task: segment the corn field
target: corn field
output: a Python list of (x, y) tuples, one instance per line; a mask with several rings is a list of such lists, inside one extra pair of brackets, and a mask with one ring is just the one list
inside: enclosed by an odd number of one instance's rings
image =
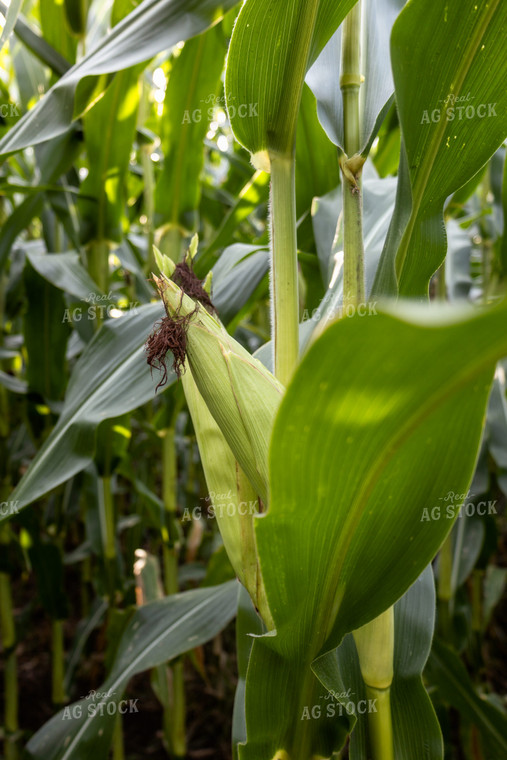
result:
[(507, 2), (492, 0), (12, 0), (0, 3), (0, 727), (4, 760), (505, 760), (507, 756), (507, 175)]

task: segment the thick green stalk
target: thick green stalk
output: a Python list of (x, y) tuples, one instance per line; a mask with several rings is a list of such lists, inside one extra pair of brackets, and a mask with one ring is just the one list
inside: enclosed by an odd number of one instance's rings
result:
[(361, 72), (361, 34), (362, 4), (359, 0), (344, 21), (342, 37), (342, 58), (340, 84), (343, 101), (344, 127), (344, 145), (345, 153), (340, 162), (343, 180), (344, 263), (344, 279), (343, 304), (345, 309), (350, 305), (356, 307), (365, 301), (364, 257), (364, 249), (362, 227), (362, 199), (361, 176), (364, 159), (358, 154), (361, 147), (361, 128), (360, 87), (363, 80)]
[(155, 183), (153, 165), (151, 158), (151, 146), (142, 146), (141, 151), (141, 161), (143, 169), (144, 187), (144, 200), (146, 220), (145, 229), (147, 233), (148, 251), (148, 256), (147, 273), (155, 270), (155, 261), (153, 253), (154, 237), (154, 217), (155, 213), (154, 194)]
[[(15, 737), (19, 729), (18, 716), (18, 695), (17, 662), (15, 647), (16, 643), (16, 635), (12, 601), (11, 580), (9, 573), (0, 572), (0, 627), (2, 639), (2, 645), (5, 656), (4, 677), (4, 697), (5, 701), (4, 722), (5, 737), (4, 746), (6, 760), (17, 760), (18, 752)], [(9, 529), (7, 524), (3, 523), (0, 527), (0, 549), (5, 552), (9, 543)]]
[(368, 700), (368, 704), (375, 704), (377, 710), (369, 712), (368, 717), (370, 740), (374, 760), (394, 760), (393, 735), (390, 695), (390, 689), (376, 689), (366, 685), (366, 695)]
[(359, 0), (349, 13), (344, 21), (342, 35), (342, 52), (340, 86), (342, 92), (344, 125), (344, 149), (349, 158), (360, 151), (361, 132), (361, 118), (359, 94), (363, 79), (361, 71), (361, 37), (362, 15), (362, 2)]
[(271, 267), (272, 285), (272, 312), (275, 376), (283, 385), (287, 385), (298, 362), (299, 350), (299, 316), (297, 260), (296, 213), (295, 186), (295, 158), (273, 157), (271, 161), (271, 217), (272, 239), (272, 263)]

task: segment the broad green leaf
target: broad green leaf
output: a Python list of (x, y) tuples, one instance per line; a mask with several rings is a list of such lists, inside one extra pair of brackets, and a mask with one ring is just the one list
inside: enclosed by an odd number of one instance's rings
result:
[(503, 142), (506, 133), (505, 112), (507, 105), (507, 90), (504, 85), (507, 74), (507, 59), (503, 53), (507, 27), (507, 5), (499, 0), (483, 3), (472, 0), (449, 0), (444, 4), (413, 0), (404, 9), (394, 24), (391, 40), (391, 55), (397, 104), (403, 140), (399, 178), (400, 186), (392, 229), (387, 241), (375, 287), (377, 293), (397, 292), (404, 295), (422, 297), (427, 294), (429, 279), (443, 261), (446, 249), (442, 210), (446, 198), (473, 177)]
[[(95, 447), (95, 429), (102, 420), (113, 418), (139, 407), (155, 395), (156, 379), (152, 378), (146, 362), (144, 344), (156, 320), (162, 316), (163, 311), (160, 304), (150, 304), (130, 312), (116, 320), (109, 320), (100, 329), (88, 345), (75, 366), (68, 386), (64, 406), (57, 424), (31, 463), (12, 495), (13, 502), (21, 509), (67, 480), (73, 475), (82, 470), (92, 461)], [(2, 520), (9, 515), (2, 514)]]
[[(394, 607), (395, 631), (394, 673), (390, 697), (394, 728), (394, 760), (441, 760), (443, 753), (442, 739), (439, 725), (430, 699), (423, 684), (422, 673), (430, 652), (435, 618), (435, 592), (432, 570), (428, 567)], [(337, 650), (319, 662), (319, 674), (331, 694), (336, 694), (335, 702), (329, 702), (327, 708), (329, 718), (347, 712), (356, 717), (357, 721), (352, 734), (349, 753), (351, 760), (365, 760), (369, 757), (368, 722), (370, 713), (378, 711), (379, 706), (375, 700), (368, 701), (353, 637), (348, 634)]]
[(161, 145), (164, 155), (164, 164), (156, 186), (155, 197), (157, 224), (167, 224), (192, 232), (196, 230), (198, 209), (201, 190), (200, 176), (204, 165), (204, 139), (215, 111), (214, 105), (219, 86), (226, 51), (225, 38), (220, 24), (188, 41), (179, 55), (173, 62), (165, 95), (161, 139)]
[(262, 635), (265, 631), (261, 619), (257, 614), (245, 587), (240, 587), (236, 624), (236, 636), (238, 667), (238, 681), (235, 696), (233, 717), (232, 736), (233, 752), (235, 760), (237, 760), (238, 745), (246, 740), (245, 703), (245, 692), (247, 671), (253, 642), (253, 635)]
[(355, 0), (287, 0), (283, 3), (272, 0), (247, 0), (240, 11), (230, 43), (226, 72), (226, 99), (232, 127), (237, 139), (253, 154), (269, 151), (284, 155), (292, 155), (304, 78), (308, 69), (354, 4)]
[(138, 76), (140, 71), (138, 66), (118, 73), (102, 98), (83, 118), (84, 139), (88, 158), (88, 174), (81, 186), (81, 197), (78, 204), (82, 214), (81, 235), (81, 242), (85, 244), (92, 240), (103, 240), (120, 242), (122, 238), (122, 217), (127, 199), (126, 181), (135, 130), (139, 97)]
[[(321, 751), (311, 726), (307, 737), (298, 723), (297, 710), (318, 686), (311, 679), (310, 663), (337, 647), (344, 635), (366, 623), (397, 601), (432, 559), (452, 525), (452, 520), (421, 521), (424, 509), (439, 503), (440, 497), (451, 491), (466, 493), (472, 477), (496, 361), (507, 352), (506, 303), (499, 307), (458, 320), (456, 310), (401, 308), (388, 315), (343, 319), (330, 326), (308, 350), (287, 390), (275, 422), (270, 449), (270, 505), (267, 513), (256, 519), (256, 537), (269, 606), (275, 622), (276, 635), (262, 638), (255, 658), (255, 643), (250, 664), (252, 677), (247, 688), (247, 742), (242, 758), (271, 759), (278, 748), (290, 750), (305, 741), (314, 752)], [(279, 672), (278, 689), (272, 687)]]
[(43, 254), (36, 252), (27, 252), (27, 256), (33, 268), (44, 278), (65, 292), (79, 299), (89, 299), (91, 295), (98, 296), (102, 295), (99, 288), (80, 261), (79, 254), (72, 252), (57, 254)]
[(479, 696), (467, 671), (456, 652), (439, 639), (435, 638), (426, 670), (426, 674), (430, 683), (438, 689), (438, 696), (457, 709), (463, 717), (480, 729), (482, 755), (490, 760), (503, 760), (507, 754), (507, 716), (490, 703), (486, 698)]
[(97, 691), (100, 696), (91, 697), (64, 708), (41, 728), (29, 741), (26, 748), (29, 757), (35, 760), (71, 760), (77, 757), (106, 757), (111, 742), (116, 716), (126, 685), (132, 676), (162, 664), (206, 642), (218, 634), (234, 617), (237, 605), (238, 585), (235, 580), (220, 586), (194, 590), (170, 596), (147, 604), (139, 608), (131, 618), (121, 637), (110, 674)]
[[(224, 12), (236, 4), (235, 0), (153, 0), (144, 0), (83, 58), (65, 73), (37, 105), (28, 112), (4, 138), (0, 143), (0, 157), (49, 139), (63, 132), (90, 104), (89, 98), (97, 94), (94, 80), (91, 87), (90, 79), (122, 70), (148, 60), (164, 50), (201, 32), (220, 19)], [(104, 91), (105, 80), (97, 86)], [(79, 84), (82, 83), (81, 92), (76, 93)]]
[[(263, 569), (277, 560), (279, 571), (289, 546), (307, 545), (307, 560), (316, 562), (310, 577), (302, 565), (281, 582), (268, 570), (266, 582), (274, 610), (281, 610), (295, 594), (294, 602), (306, 588), (307, 611), (297, 627), (313, 636), (319, 597), (327, 598), (326, 612), (336, 609), (336, 619), (327, 618), (320, 631), (321, 646), (362, 625), (388, 607), (420, 575), (423, 556), (427, 565), (449, 531), (452, 521), (421, 521), (424, 508), (449, 492), (466, 493), (473, 471), (496, 362), (507, 350), (507, 335), (504, 322), (507, 306), (503, 305), (480, 313), (443, 309), (405, 308), (372, 317), (342, 319), (329, 327), (307, 352), (285, 396), (276, 420), (270, 450), (271, 495), (269, 513), (258, 520), (256, 530)], [(310, 542), (311, 532), (320, 528), (327, 519), (334, 529), (322, 531), (320, 541)], [(302, 504), (314, 504), (303, 520), (296, 519)], [(370, 582), (375, 586), (382, 576), (382, 590), (371, 600)], [(279, 634), (290, 623), (277, 619)], [(422, 493), (417, 484), (424, 478), (427, 485)], [(390, 542), (393, 529), (398, 537), (395, 546)], [(467, 402), (467, 417), (462, 416), (464, 398)], [(325, 585), (318, 576), (327, 568)], [(429, 358), (437, 353), (440, 358), (438, 365)], [(383, 556), (382, 547), (389, 546), (389, 552)], [(338, 472), (332, 462), (340, 462)]]
[[(405, 4), (405, 0), (369, 0), (364, 5), (364, 33), (362, 63), (364, 81), (360, 89), (361, 134), (360, 141), (360, 153), (367, 154), (390, 105), (394, 90), (394, 86), (388, 52), (390, 35), (393, 23)], [(343, 101), (339, 81), (341, 62), (341, 45), (342, 27), (332, 37), (307, 74), (306, 80), (317, 99), (319, 119), (331, 141), (344, 151)]]

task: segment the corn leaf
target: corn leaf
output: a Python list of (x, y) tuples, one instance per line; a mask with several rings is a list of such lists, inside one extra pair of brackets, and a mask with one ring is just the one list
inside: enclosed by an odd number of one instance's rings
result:
[[(219, 19), (225, 11), (237, 4), (235, 0), (144, 0), (82, 59), (65, 73), (37, 104), (9, 132), (0, 143), (0, 157), (49, 139), (65, 131), (72, 121), (83, 113), (93, 100), (104, 91), (107, 81), (104, 75), (119, 71), (150, 59), (160, 52), (203, 31)], [(104, 76), (101, 82), (97, 82), (96, 77)]]
[(158, 224), (170, 224), (194, 232), (197, 224), (197, 212), (201, 190), (200, 177), (204, 163), (204, 139), (216, 109), (216, 94), (219, 88), (226, 50), (224, 32), (219, 24), (204, 33), (188, 41), (179, 55), (174, 61), (170, 74), (164, 102), (164, 119), (162, 124), (161, 145), (164, 155), (164, 165), (156, 186), (155, 199)]
[(118, 73), (100, 101), (84, 116), (83, 123), (84, 138), (88, 157), (88, 173), (81, 185), (79, 204), (82, 215), (81, 242), (87, 243), (91, 240), (106, 240), (119, 242), (122, 238), (122, 217), (127, 198), (127, 174), (135, 131), (139, 97), (138, 76), (140, 72), (138, 66)]
[[(400, 600), (394, 605), (395, 635), (394, 676), (391, 688), (391, 706), (395, 728), (395, 760), (418, 760), (441, 759), (443, 755), (442, 739), (439, 724), (430, 699), (423, 684), (422, 673), (431, 649), (435, 617), (435, 591), (432, 569), (428, 567)], [(336, 698), (328, 701), (326, 709), (329, 719), (346, 711), (356, 716), (357, 720), (351, 739), (350, 750), (350, 760), (366, 760), (371, 754), (368, 737), (368, 714), (379, 710), (379, 705), (373, 700), (369, 703), (359, 667), (359, 662), (353, 638), (349, 633), (337, 650), (319, 662), (319, 676)]]
[(305, 75), (308, 69), (353, 5), (356, 0), (288, 0), (282, 3), (272, 0), (247, 0), (240, 11), (231, 40), (226, 71), (226, 96), (231, 125), (236, 137), (252, 154), (272, 150), (282, 154), (292, 154), (300, 101)]
[[(104, 324), (87, 346), (74, 368), (67, 390), (64, 407), (57, 424), (34, 458), (13, 492), (13, 501), (19, 511), (85, 468), (92, 460), (95, 448), (95, 434), (97, 425), (103, 420), (112, 418), (138, 407), (154, 396), (157, 379), (151, 377), (146, 361), (144, 344), (155, 321), (163, 315), (161, 304), (149, 304), (129, 313), (116, 320), (110, 320)], [(9, 515), (2, 514), (2, 520)]]
[(81, 700), (63, 709), (47, 722), (29, 741), (26, 750), (29, 758), (40, 760), (70, 760), (76, 757), (107, 756), (118, 710), (126, 685), (132, 676), (162, 664), (195, 647), (203, 644), (217, 635), (235, 615), (237, 604), (238, 585), (234, 580), (220, 586), (193, 590), (148, 603), (137, 610), (129, 622), (121, 637), (110, 674), (95, 696)]
[(389, 315), (344, 319), (329, 327), (307, 352), (284, 398), (275, 423), (270, 450), (270, 506), (266, 515), (256, 518), (256, 536), (269, 606), (275, 622), (276, 634), (255, 641), (249, 666), (246, 705), (248, 742), (240, 751), (241, 760), (269, 760), (282, 748), (297, 759), (300, 745), (309, 753), (324, 754), (338, 737), (329, 737), (312, 722), (299, 722), (302, 706), (319, 696), (319, 686), (311, 671), (311, 663), (337, 647), (345, 634), (373, 619), (402, 596), (434, 556), (451, 527), (452, 520), (420, 521), (425, 507), (432, 507), (447, 492), (466, 493), (471, 481), (496, 361), (507, 352), (506, 304), (459, 321), (445, 311), (408, 309)]
[(503, 142), (506, 133), (505, 116), (507, 105), (507, 58), (503, 55), (507, 30), (507, 5), (499, 0), (483, 3), (472, 0), (450, 0), (443, 4), (414, 0), (404, 8), (394, 25), (391, 40), (391, 55), (397, 104), (403, 140), (396, 209), (375, 285), (376, 293), (399, 292), (404, 295), (422, 297), (427, 294), (429, 279), (444, 259), (446, 248), (442, 209), (446, 198), (473, 177)]

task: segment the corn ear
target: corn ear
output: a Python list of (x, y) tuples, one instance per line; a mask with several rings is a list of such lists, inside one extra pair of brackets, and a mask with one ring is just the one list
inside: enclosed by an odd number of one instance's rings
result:
[(254, 528), (254, 516), (259, 510), (258, 499), (248, 479), (236, 460), (221, 431), (210, 412), (196, 385), (191, 371), (187, 364), (182, 379), (185, 395), (193, 423), (207, 485), (211, 498), (214, 513), (228, 556), (239, 579), (248, 591), (255, 605), (269, 629), (274, 626), (267, 604), (257, 556)]
[(235, 457), (263, 502), (268, 503), (268, 448), (275, 416), (285, 389), (267, 369), (227, 333), (221, 324), (201, 307), (196, 308), (194, 301), (183, 293), (178, 286), (165, 278), (157, 279), (154, 275), (169, 315), (191, 316), (187, 326), (187, 360), (197, 387)]

